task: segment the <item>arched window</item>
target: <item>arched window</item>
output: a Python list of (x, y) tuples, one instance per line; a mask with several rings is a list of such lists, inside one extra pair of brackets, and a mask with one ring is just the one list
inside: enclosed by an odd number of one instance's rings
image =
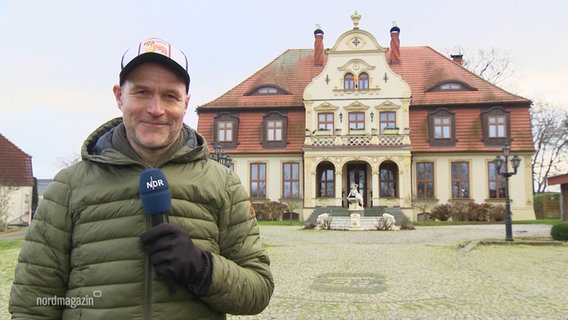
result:
[(331, 163), (327, 162), (322, 162), (324, 163), (319, 164), (317, 170), (317, 197), (335, 197), (335, 171), (334, 167)]
[(398, 197), (398, 169), (397, 165), (393, 162), (388, 161), (381, 164), (379, 169), (380, 173), (379, 177), (380, 197), (390, 198), (393, 197)]
[(347, 73), (344, 77), (344, 89), (347, 90), (353, 90), (354, 88), (354, 75), (351, 73)]
[(369, 77), (367, 73), (363, 72), (364, 73), (359, 74), (358, 81), (358, 88), (363, 90), (365, 89), (369, 89)]

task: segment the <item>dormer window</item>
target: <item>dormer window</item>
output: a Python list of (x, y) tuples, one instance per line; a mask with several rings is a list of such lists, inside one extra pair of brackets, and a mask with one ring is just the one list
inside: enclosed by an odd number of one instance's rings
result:
[(282, 113), (273, 111), (264, 116), (263, 121), (263, 140), (262, 140), (264, 148), (285, 148), (287, 143), (287, 115)]
[(453, 80), (447, 81), (440, 82), (427, 89), (426, 92), (437, 92), (458, 91), (477, 91), (477, 89), (463, 82), (457, 80)]
[(484, 143), (488, 146), (501, 146), (508, 142), (510, 137), (510, 113), (500, 106), (495, 106), (481, 113), (483, 136)]
[(430, 146), (454, 146), (456, 142), (455, 131), (455, 113), (445, 108), (441, 108), (434, 111), (435, 112), (430, 112), (428, 116), (429, 120), (429, 140)]
[(250, 91), (245, 95), (249, 96), (270, 95), (285, 95), (289, 94), (287, 91), (276, 86), (265, 85), (263, 86), (257, 87)]
[(234, 115), (229, 113), (223, 112), (214, 118), (214, 141), (219, 144), (224, 148), (228, 149), (232, 149), (236, 148), (238, 142), (237, 140), (237, 136), (239, 121), (238, 115)]
[(440, 90), (462, 90), (463, 88), (461, 84), (457, 83), (443, 83), (445, 84), (441, 84), (439, 87)]
[(262, 87), (257, 90), (257, 94), (263, 95), (266, 94), (277, 94), (279, 90), (273, 87)]

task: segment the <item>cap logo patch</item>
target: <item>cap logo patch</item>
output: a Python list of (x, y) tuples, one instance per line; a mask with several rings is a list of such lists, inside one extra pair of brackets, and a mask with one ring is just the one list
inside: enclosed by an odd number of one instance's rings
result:
[(158, 53), (168, 57), (171, 57), (170, 51), (170, 47), (169, 43), (166, 42), (159, 39), (149, 39), (141, 43), (140, 50), (139, 54), (146, 53)]

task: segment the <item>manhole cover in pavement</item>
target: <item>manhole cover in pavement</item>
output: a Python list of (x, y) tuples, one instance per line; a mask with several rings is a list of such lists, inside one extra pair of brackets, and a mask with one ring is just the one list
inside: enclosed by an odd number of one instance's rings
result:
[(374, 273), (326, 273), (320, 275), (315, 279), (309, 289), (325, 292), (336, 292), (362, 294), (372, 294), (386, 291), (386, 277), (382, 275)]

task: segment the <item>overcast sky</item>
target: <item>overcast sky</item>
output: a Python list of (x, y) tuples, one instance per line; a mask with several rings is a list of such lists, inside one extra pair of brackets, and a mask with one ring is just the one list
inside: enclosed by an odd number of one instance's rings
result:
[(384, 48), (390, 45), (390, 30), (394, 21), (401, 29), (401, 46), (429, 46), (446, 55), (456, 48), (462, 48), (466, 60), (468, 52), (494, 49), (510, 57), (514, 74), (502, 87), (521, 96), (568, 108), (568, 0), (532, 1), (526, 0), (428, 1), (390, 0), (346, 1), (342, 0), (312, 1), (298, 0), (276, 1), (143, 1), (99, 0), (95, 1), (21, 0), (16, 1), (0, 0), (0, 37), (4, 43), (0, 57), (0, 132), (32, 157), (34, 174), (37, 178), (51, 178), (60, 170), (63, 159), (70, 159), (79, 154), (84, 139), (103, 122), (120, 115), (112, 94), (112, 87), (118, 80), (120, 58), (126, 49), (149, 37), (160, 37), (168, 40), (188, 55), (192, 80), (190, 109), (184, 121), (196, 128), (197, 116), (193, 109), (218, 97), (267, 64), (288, 48), (313, 48), (313, 32), (318, 24), (324, 31), (324, 47), (332, 47), (339, 36), (352, 28), (351, 14), (356, 10), (362, 15), (360, 28), (372, 33)]

